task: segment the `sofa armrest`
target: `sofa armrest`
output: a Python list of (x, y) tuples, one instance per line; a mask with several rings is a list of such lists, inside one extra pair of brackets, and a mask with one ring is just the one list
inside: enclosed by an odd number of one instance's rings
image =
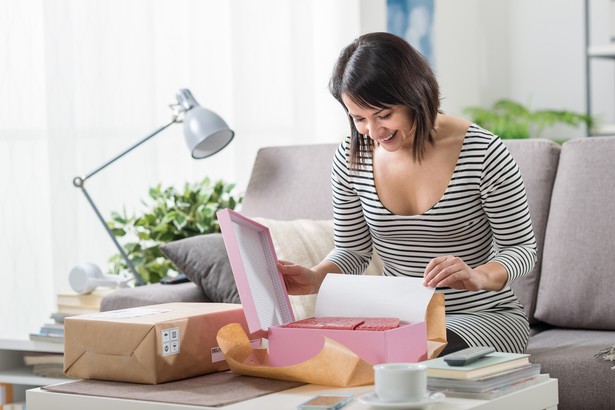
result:
[(197, 287), (193, 282), (171, 285), (163, 285), (159, 284), (146, 285), (133, 288), (119, 289), (105, 296), (101, 302), (100, 311), (107, 311), (166, 303), (179, 302), (210, 302), (201, 289)]

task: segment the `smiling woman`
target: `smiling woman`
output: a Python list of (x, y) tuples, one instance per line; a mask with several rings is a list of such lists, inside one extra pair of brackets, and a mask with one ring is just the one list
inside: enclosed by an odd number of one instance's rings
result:
[[(380, 141), (391, 134), (382, 129), (380, 122), (388, 120), (387, 115), (397, 112), (395, 125), (410, 139), (406, 144), (411, 143), (413, 156), (418, 160), (422, 159), (427, 144), (433, 144), (432, 132), (440, 106), (439, 86), (426, 60), (404, 40), (398, 36), (381, 34), (378, 38), (369, 35), (354, 42), (343, 50), (334, 69), (329, 85), (331, 93), (342, 105), (351, 117), (351, 135), (353, 147), (352, 161), (360, 166), (361, 159), (358, 154), (360, 150), (371, 146), (371, 140)], [(368, 134), (372, 139), (364, 139), (361, 134)], [(374, 117), (370, 123), (366, 117)], [(388, 87), (378, 86), (387, 83)], [(355, 124), (357, 119), (364, 121)]]
[(286, 261), (277, 267), (284, 276), (289, 293), (317, 292), (327, 273), (362, 274), (370, 260), (374, 247), (384, 263), (383, 275), (422, 278), (425, 286), (433, 287), (445, 295), (448, 346), (442, 354), (475, 345), (490, 346), (505, 352), (524, 352), (529, 336), (529, 325), (519, 301), (508, 285), (530, 272), (536, 260), (536, 247), (523, 182), (517, 165), (500, 139), (469, 121), (439, 113), (439, 88), (433, 73), (421, 55), (402, 39), (389, 33), (369, 33), (358, 38), (342, 51), (334, 69), (330, 84), (331, 93), (342, 104), (350, 120), (351, 136), (341, 143), (333, 160), (332, 183), (335, 230), (335, 247), (323, 261), (313, 267), (305, 267)]
[(383, 108), (364, 108), (353, 102), (350, 97), (344, 95), (342, 98), (344, 104), (348, 109), (348, 113), (359, 133), (369, 137), (378, 144), (381, 144), (386, 148), (394, 137), (399, 136), (397, 139), (398, 143), (411, 148), (414, 137), (414, 123), (410, 109), (406, 106), (400, 105), (391, 106)]

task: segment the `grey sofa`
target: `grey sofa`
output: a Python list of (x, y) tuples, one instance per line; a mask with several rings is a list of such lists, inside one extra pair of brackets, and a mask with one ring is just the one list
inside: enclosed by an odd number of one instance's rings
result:
[[(506, 141), (521, 170), (525, 182), (533, 224), (539, 247), (538, 262), (533, 272), (513, 286), (525, 309), (533, 329), (528, 348), (532, 362), (541, 363), (542, 371), (559, 380), (559, 409), (615, 409), (615, 363), (594, 357), (601, 350), (615, 345), (615, 299), (612, 295), (615, 276), (615, 138), (600, 137), (571, 140), (561, 146), (547, 140), (534, 139)], [(325, 220), (333, 218), (329, 185), (330, 165), (336, 144), (262, 148), (258, 153), (241, 211), (244, 215), (282, 220), (304, 219)], [(102, 309), (107, 310), (174, 301), (208, 301), (202, 290), (190, 282), (182, 285), (155, 285), (115, 291), (103, 300)]]

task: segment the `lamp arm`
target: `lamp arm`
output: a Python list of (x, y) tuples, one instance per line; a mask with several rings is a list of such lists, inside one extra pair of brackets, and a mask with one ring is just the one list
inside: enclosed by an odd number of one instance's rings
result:
[(73, 180), (73, 185), (81, 190), (111, 239), (129, 268), (138, 284), (143, 286), (144, 282), (129, 259), (124, 249), (119, 243), (107, 224), (94, 202), (84, 187), (86, 180), (93, 176), (130, 152), (178, 121), (178, 116), (176, 113), (170, 122), (164, 125), (131, 146), (83, 177), (75, 177)]
[(170, 126), (178, 121), (175, 115), (172, 120), (168, 123), (162, 126), (153, 132), (137, 142), (111, 159), (94, 170), (85, 176), (80, 178), (82, 182), (84, 182), (91, 177), (107, 167), (130, 152), (158, 134)]
[(133, 275), (135, 279), (139, 285), (145, 285), (143, 280), (132, 263), (129, 259), (125, 251), (121, 245), (120, 245), (115, 236), (109, 227), (95, 204), (87, 191), (84, 186), (79, 187), (98, 218), (104, 227), (107, 233), (120, 253)]

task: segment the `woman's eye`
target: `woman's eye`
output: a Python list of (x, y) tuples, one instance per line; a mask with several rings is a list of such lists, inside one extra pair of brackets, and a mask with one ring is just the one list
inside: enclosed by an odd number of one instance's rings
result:
[(379, 116), (379, 119), (384, 120), (389, 119), (391, 117), (392, 113), (389, 113)]
[(352, 119), (354, 122), (355, 123), (359, 123), (363, 121), (363, 118), (357, 118), (353, 117)]

